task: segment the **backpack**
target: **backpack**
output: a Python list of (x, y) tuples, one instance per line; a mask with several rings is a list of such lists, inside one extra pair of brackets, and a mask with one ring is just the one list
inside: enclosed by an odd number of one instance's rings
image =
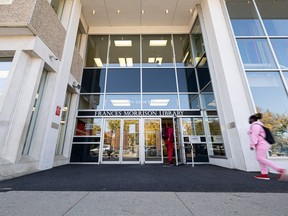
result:
[(269, 144), (273, 144), (277, 142), (275, 140), (273, 136), (273, 135), (270, 130), (270, 129), (266, 127), (261, 125), (265, 132), (266, 136), (264, 137), (263, 137)]
[(168, 128), (163, 128), (162, 131), (162, 137), (164, 140), (168, 139)]

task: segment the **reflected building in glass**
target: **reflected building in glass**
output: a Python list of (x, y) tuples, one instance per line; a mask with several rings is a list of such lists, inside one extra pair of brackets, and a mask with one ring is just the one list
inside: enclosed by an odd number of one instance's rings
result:
[[(176, 1), (157, 0), (153, 1), (127, 0), (125, 4), (115, 0), (106, 1), (56, 0), (38, 1), (25, 3), (25, 7), (30, 8), (24, 15), (15, 1), (5, 4), (0, 3), (0, 11), (2, 15), (0, 37), (0, 172), (5, 174), (2, 179), (11, 177), (71, 163), (84, 164), (166, 164), (171, 156), (175, 165), (208, 164), (248, 171), (259, 171), (258, 163), (249, 148), (248, 117), (256, 112), (263, 112), (263, 123), (272, 130), (277, 142), (271, 148), (269, 155), (279, 166), (287, 167), (288, 153), (288, 31), (287, 0), (276, 1), (258, 0), (224, 0), (214, 1), (206, 0)], [(28, 24), (20, 28), (15, 28), (19, 22)], [(172, 157), (169, 142), (173, 145)], [(170, 131), (169, 139), (165, 134)]]

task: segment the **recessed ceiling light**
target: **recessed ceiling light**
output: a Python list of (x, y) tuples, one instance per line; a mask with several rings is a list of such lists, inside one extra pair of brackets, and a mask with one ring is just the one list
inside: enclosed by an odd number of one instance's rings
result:
[(141, 12), (142, 16), (145, 12), (143, 9)]
[(132, 41), (130, 40), (115, 40), (114, 42), (115, 46), (120, 47), (131, 47), (132, 45)]
[(167, 10), (165, 10), (165, 13), (168, 14), (170, 12)]
[(95, 15), (96, 13), (95, 9), (94, 11), (93, 9), (92, 14)]
[(150, 40), (149, 45), (152, 46), (166, 46), (167, 44), (167, 40)]
[(94, 58), (95, 64), (96, 62), (97, 67), (103, 67), (103, 64), (100, 58)]
[(119, 10), (117, 10), (117, 14), (120, 14), (122, 12)]
[(193, 9), (190, 9), (189, 12), (191, 15), (193, 13)]

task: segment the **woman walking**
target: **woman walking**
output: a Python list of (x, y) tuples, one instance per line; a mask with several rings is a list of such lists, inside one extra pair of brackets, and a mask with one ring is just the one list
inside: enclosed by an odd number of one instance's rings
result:
[(258, 179), (269, 180), (270, 180), (270, 178), (268, 174), (268, 167), (270, 167), (280, 173), (279, 180), (285, 172), (285, 169), (279, 167), (275, 165), (275, 164), (268, 160), (267, 155), (268, 152), (271, 147), (271, 146), (265, 139), (265, 132), (263, 128), (263, 123), (259, 120), (263, 117), (262, 116), (261, 112), (256, 114), (249, 117), (250, 129), (249, 128), (250, 144), (250, 149), (252, 150), (256, 149), (256, 158), (259, 164), (261, 170), (261, 174), (253, 177)]

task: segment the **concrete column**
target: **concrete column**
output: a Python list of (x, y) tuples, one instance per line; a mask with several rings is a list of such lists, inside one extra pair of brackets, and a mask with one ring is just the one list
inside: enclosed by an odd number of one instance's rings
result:
[[(248, 118), (253, 112), (253, 107), (245, 75), (240, 63), (238, 53), (234, 42), (234, 38), (231, 31), (228, 17), (227, 18), (223, 0), (203, 0), (200, 7), (198, 7), (200, 20), (202, 28), (209, 66), (214, 92), (216, 99), (226, 152), (227, 156), (230, 161), (230, 167), (249, 171), (254, 170), (258, 170), (258, 164), (255, 159), (254, 152), (251, 152), (249, 146), (249, 138), (247, 132), (249, 128)], [(225, 166), (223, 159), (215, 159), (211, 158), (210, 162)]]
[(56, 107), (59, 106), (63, 108), (70, 71), (73, 55), (75, 47), (74, 47), (78, 26), (80, 17), (81, 9), (81, 5), (80, 0), (74, 0), (70, 17), (69, 25), (67, 31), (64, 47), (63, 53), (63, 57), (60, 64), (59, 71), (55, 75), (55, 82), (53, 90), (52, 100), (49, 107), (49, 111), (50, 115), (45, 123), (46, 127), (44, 134), (42, 134), (42, 148), (40, 152), (39, 163), (39, 169), (47, 169), (52, 167), (54, 159), (55, 153), (55, 149), (57, 141), (58, 133), (58, 128), (60, 123), (61, 115), (55, 115)]
[(18, 158), (21, 154), (32, 111), (34, 103), (38, 85), (40, 80), (44, 65), (44, 61), (39, 58), (30, 55), (22, 51), (17, 51), (14, 57), (14, 61), (16, 62), (16, 66), (9, 72), (14, 74), (13, 75), (6, 98), (5, 106), (3, 108), (0, 117), (1, 124), (0, 129), (1, 133), (0, 138), (3, 142), (1, 142), (2, 152), (2, 158), (9, 161), (11, 163), (16, 163)]

